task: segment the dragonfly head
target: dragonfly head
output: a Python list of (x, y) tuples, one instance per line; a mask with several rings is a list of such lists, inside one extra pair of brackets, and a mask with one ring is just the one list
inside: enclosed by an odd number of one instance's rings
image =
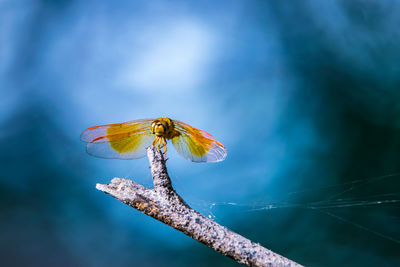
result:
[(153, 123), (151, 125), (151, 129), (152, 133), (156, 135), (158, 137), (166, 137), (174, 130), (174, 126), (172, 122), (169, 118), (160, 118), (153, 121)]

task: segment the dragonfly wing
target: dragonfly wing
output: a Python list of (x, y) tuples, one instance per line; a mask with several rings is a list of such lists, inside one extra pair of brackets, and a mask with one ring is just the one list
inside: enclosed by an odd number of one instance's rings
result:
[(99, 137), (103, 137), (109, 134), (120, 134), (127, 133), (133, 131), (143, 130), (147, 130), (150, 126), (154, 119), (137, 119), (139, 120), (134, 120), (122, 123), (104, 125), (91, 127), (86, 130), (81, 134), (80, 139), (83, 141), (88, 143)]
[(175, 148), (180, 155), (189, 160), (195, 162), (217, 162), (221, 161), (225, 159), (227, 155), (227, 150), (220, 142), (216, 141), (214, 137), (210, 134), (206, 132), (179, 121), (174, 121), (174, 126), (178, 133), (175, 137), (172, 138), (172, 142)]
[(146, 156), (146, 148), (150, 146), (156, 137), (150, 132), (150, 127), (153, 120), (136, 120), (124, 123), (96, 126), (88, 129), (82, 133), (81, 140), (88, 142), (87, 147), (87, 152), (92, 155), (97, 157), (108, 158), (131, 159), (140, 158)]

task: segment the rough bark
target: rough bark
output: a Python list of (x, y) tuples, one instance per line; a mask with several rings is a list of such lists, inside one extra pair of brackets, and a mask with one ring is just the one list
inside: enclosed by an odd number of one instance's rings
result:
[(224, 255), (229, 257), (242, 264), (249, 266), (302, 266), (263, 247), (259, 244), (251, 241), (238, 234), (233, 232), (189, 207), (173, 188), (168, 174), (163, 156), (156, 148), (150, 147), (147, 152), (150, 163), (151, 171), (153, 178), (154, 188), (150, 189), (145, 187), (130, 180), (114, 178), (109, 185), (97, 184), (96, 188), (108, 194), (149, 216), (154, 218), (182, 232), (192, 238), (219, 252)]

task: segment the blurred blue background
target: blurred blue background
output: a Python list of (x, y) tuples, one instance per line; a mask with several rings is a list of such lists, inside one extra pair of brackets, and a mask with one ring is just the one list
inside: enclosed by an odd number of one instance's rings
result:
[(93, 158), (85, 153), (85, 144), (79, 141), (80, 132), (91, 126), (164, 116), (180, 120), (211, 133), (228, 148), (228, 159), (218, 164), (194, 164), (180, 157), (170, 146), (168, 168), (175, 187), (189, 205), (235, 231), (289, 258), (308, 266), (400, 266), (400, 174), (400, 31), (400, 1), (134, 1), (2, 0), (0, 4), (0, 165), (0, 253), (3, 266), (236, 266), (234, 262), (161, 223), (140, 213), (95, 189), (95, 183), (107, 183), (114, 177), (130, 178), (146, 186), (152, 185), (147, 159), (128, 161)]

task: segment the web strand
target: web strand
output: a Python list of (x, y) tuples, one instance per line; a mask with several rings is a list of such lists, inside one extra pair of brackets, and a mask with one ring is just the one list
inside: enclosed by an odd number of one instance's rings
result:
[[(324, 187), (295, 191), (287, 193), (281, 200), (270, 203), (253, 204), (252, 205), (229, 202), (212, 203), (209, 207), (210, 217), (215, 217), (214, 211), (217, 206), (232, 206), (240, 209), (240, 212), (248, 212), (265, 211), (277, 209), (292, 209), (301, 208), (316, 211), (329, 216), (335, 219), (353, 226), (390, 241), (400, 244), (400, 240), (396, 238), (372, 229), (366, 226), (347, 219), (332, 212), (333, 209), (338, 209), (358, 207), (362, 208), (392, 206), (399, 208), (398, 203), (400, 203), (400, 192), (376, 193), (361, 197), (354, 197), (342, 198), (346, 194), (360, 188), (365, 185), (374, 182), (382, 182), (383, 179), (398, 177), (400, 173), (395, 173), (386, 175), (364, 179), (359, 179), (349, 182), (325, 186)], [(344, 187), (347, 187), (345, 189), (331, 194), (323, 200), (305, 202), (287, 201), (295, 195), (315, 193)], [(391, 216), (397, 219), (397, 216)]]

